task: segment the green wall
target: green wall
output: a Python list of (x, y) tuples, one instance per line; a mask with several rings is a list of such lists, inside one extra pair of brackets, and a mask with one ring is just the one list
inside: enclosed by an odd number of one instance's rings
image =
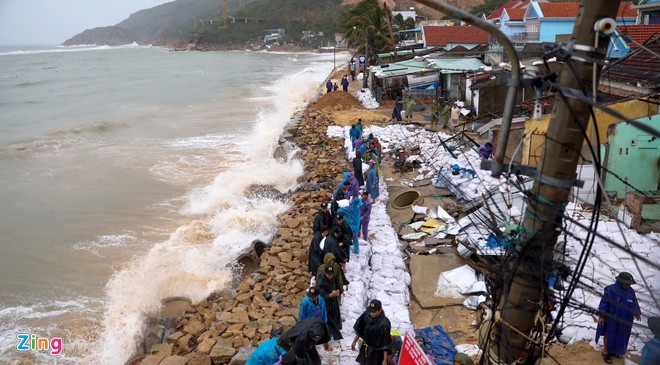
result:
[[(627, 178), (628, 183), (642, 191), (654, 191), (660, 189), (660, 140), (647, 133), (623, 122), (611, 125), (608, 134), (609, 150), (606, 163), (607, 169), (615, 173), (623, 179)], [(606, 173), (605, 186), (605, 191), (616, 191), (618, 199), (623, 199), (630, 188), (611, 174)], [(650, 118), (642, 118), (637, 121), (657, 130), (660, 126), (660, 115), (656, 115)]]

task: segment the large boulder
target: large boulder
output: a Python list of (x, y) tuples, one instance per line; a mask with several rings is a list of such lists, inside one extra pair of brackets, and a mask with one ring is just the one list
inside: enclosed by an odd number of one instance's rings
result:
[(249, 347), (244, 347), (238, 350), (238, 352), (231, 360), (229, 364), (230, 365), (245, 365), (247, 361), (252, 354), (254, 352), (255, 348), (251, 346), (247, 346)]

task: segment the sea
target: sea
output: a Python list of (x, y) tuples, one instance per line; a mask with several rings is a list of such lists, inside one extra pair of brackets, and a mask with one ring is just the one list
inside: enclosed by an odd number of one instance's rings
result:
[[(113, 46), (0, 46), (0, 330), (0, 363), (89, 364), (123, 364), (137, 353), (148, 319), (160, 311), (162, 299), (180, 295), (196, 302), (229, 287), (236, 274), (236, 258), (255, 240), (269, 241), (279, 225), (277, 217), (292, 204), (273, 195), (254, 193), (272, 188), (284, 193), (295, 188), (305, 165), (294, 157), (296, 149), (291, 145), (283, 156), (273, 157), (285, 125), (315, 96), (334, 66), (334, 54), (251, 51), (231, 52), (173, 52), (166, 48), (133, 45)], [(31, 339), (45, 338), (53, 348), (30, 346)], [(52, 356), (55, 338), (61, 338), (61, 355)], [(26, 345), (19, 343), (28, 334)]]

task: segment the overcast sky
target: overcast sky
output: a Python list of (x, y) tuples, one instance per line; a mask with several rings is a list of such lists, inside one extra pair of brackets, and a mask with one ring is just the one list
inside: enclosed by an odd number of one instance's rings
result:
[(140, 10), (149, 8), (174, 0), (0, 0), (0, 45), (25, 45), (29, 44), (46, 45), (55, 45), (60, 44), (69, 38), (89, 28), (114, 25), (129, 17), (130, 14)]

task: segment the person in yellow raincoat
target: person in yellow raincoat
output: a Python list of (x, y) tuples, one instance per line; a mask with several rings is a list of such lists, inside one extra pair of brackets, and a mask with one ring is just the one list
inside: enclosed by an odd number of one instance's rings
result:
[(416, 104), (412, 97), (408, 96), (408, 101), (407, 99), (405, 113), (406, 122), (412, 122), (413, 113), (413, 109)]

